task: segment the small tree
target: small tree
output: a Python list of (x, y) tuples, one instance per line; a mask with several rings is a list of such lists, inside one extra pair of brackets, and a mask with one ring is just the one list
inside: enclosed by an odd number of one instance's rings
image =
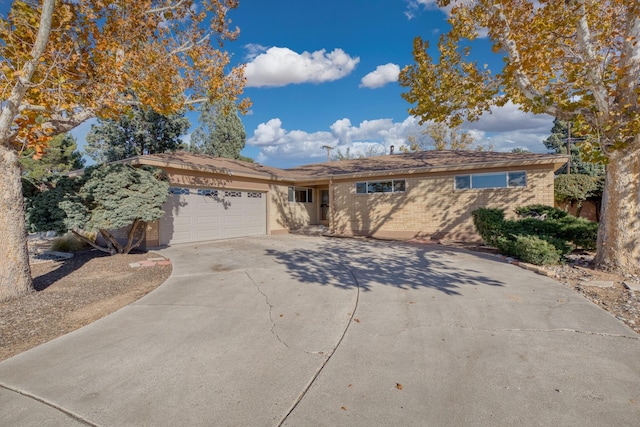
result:
[(198, 121), (199, 125), (192, 134), (190, 150), (192, 152), (206, 154), (214, 156), (235, 159), (242, 159), (240, 152), (244, 148), (246, 141), (246, 133), (243, 125), (238, 115), (236, 105), (231, 101), (225, 100), (214, 104), (208, 103), (204, 104)]
[[(95, 248), (110, 254), (126, 254), (140, 245), (145, 236), (147, 223), (161, 218), (164, 213), (161, 206), (167, 199), (169, 186), (163, 171), (150, 167), (134, 168), (128, 165), (117, 164), (86, 168), (84, 176), (75, 178), (61, 177), (54, 182), (49, 189), (38, 193), (27, 201), (26, 219), (31, 231), (40, 231), (53, 230), (59, 232), (69, 231)], [(122, 245), (110, 231), (130, 226), (126, 243)], [(85, 232), (99, 232), (107, 246), (100, 246), (84, 236)]]

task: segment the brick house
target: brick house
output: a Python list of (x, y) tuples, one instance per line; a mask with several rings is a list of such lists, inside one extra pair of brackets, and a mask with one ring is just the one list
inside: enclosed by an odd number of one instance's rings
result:
[(168, 173), (171, 187), (169, 198), (164, 206), (165, 216), (148, 227), (145, 247), (150, 247), (244, 236), (284, 233), (308, 225), (324, 225), (331, 234), (347, 236), (357, 235), (399, 239), (426, 237), (462, 240), (477, 240), (470, 213), (478, 207), (504, 208), (509, 216), (515, 207), (531, 204), (554, 205), (554, 171), (567, 162), (567, 156), (541, 154), (447, 151), (424, 151), (420, 152), (314, 164), (288, 169), (281, 169), (255, 164), (182, 152), (140, 156), (122, 161), (134, 165), (150, 165), (162, 168)]

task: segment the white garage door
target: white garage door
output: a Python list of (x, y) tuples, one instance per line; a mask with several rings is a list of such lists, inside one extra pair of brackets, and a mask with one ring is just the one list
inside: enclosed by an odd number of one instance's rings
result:
[(161, 245), (203, 241), (236, 237), (260, 235), (266, 234), (266, 193), (218, 189), (202, 189), (171, 187), (169, 197), (163, 207), (166, 215), (160, 220), (159, 237)]

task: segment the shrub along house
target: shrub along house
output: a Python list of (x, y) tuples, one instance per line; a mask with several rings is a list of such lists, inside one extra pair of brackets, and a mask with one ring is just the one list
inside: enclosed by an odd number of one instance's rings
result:
[(400, 239), (419, 237), (465, 240), (480, 240), (473, 226), (471, 212), (480, 207), (503, 208), (510, 215), (515, 207), (532, 204), (554, 205), (554, 171), (567, 162), (567, 156), (541, 154), (447, 151), (424, 151), (310, 165), (285, 170), (239, 161), (180, 152), (133, 157), (122, 162), (134, 165), (150, 165), (160, 167), (168, 173), (171, 187), (169, 197), (164, 206), (165, 217), (147, 227), (146, 247), (246, 236), (283, 233), (308, 225), (320, 224), (327, 227), (329, 233), (345, 236), (369, 236)]

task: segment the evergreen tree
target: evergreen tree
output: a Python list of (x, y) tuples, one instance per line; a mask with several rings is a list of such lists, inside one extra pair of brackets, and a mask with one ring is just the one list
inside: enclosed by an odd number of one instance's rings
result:
[(243, 125), (238, 115), (236, 105), (231, 101), (220, 101), (219, 103), (213, 104), (208, 103), (203, 106), (200, 116), (198, 120), (199, 124), (191, 137), (191, 142), (190, 151), (214, 156), (251, 161), (240, 154), (246, 143), (246, 133)]
[[(27, 198), (26, 209), (26, 220), (30, 231), (45, 231), (52, 230), (62, 233), (69, 231), (95, 248), (110, 254), (127, 253), (139, 246), (144, 238), (147, 223), (161, 218), (164, 214), (162, 207), (168, 196), (169, 183), (166, 174), (162, 170), (148, 166), (137, 168), (128, 165), (115, 164), (88, 167), (83, 176), (71, 178), (61, 175), (45, 185), (43, 191), (36, 191)], [(109, 230), (130, 226), (126, 243), (121, 243)], [(107, 246), (101, 246), (85, 237), (85, 232), (99, 232)]]
[(182, 141), (180, 137), (186, 133), (190, 124), (184, 113), (165, 116), (145, 107), (134, 107), (130, 114), (122, 115), (118, 120), (106, 119), (98, 119), (98, 125), (92, 125), (91, 129), (87, 136), (87, 145), (85, 149), (86, 154), (98, 163), (111, 162), (139, 155), (172, 152), (182, 148)]
[(64, 173), (76, 169), (81, 169), (84, 165), (84, 161), (81, 154), (77, 149), (76, 139), (71, 134), (60, 134), (52, 139), (44, 150), (42, 157), (38, 159), (34, 158), (35, 151), (32, 149), (22, 153), (20, 160), (23, 170), (23, 177), (31, 181), (41, 181), (54, 175)]
[(571, 159), (570, 162), (571, 167), (570, 172), (573, 174), (583, 174), (593, 176), (601, 176), (605, 173), (603, 164), (583, 161), (580, 148), (577, 144), (589, 138), (569, 136), (569, 128), (567, 122), (556, 118), (553, 123), (550, 136), (543, 142), (550, 152), (558, 154), (567, 154), (567, 142), (570, 138), (569, 142)]

